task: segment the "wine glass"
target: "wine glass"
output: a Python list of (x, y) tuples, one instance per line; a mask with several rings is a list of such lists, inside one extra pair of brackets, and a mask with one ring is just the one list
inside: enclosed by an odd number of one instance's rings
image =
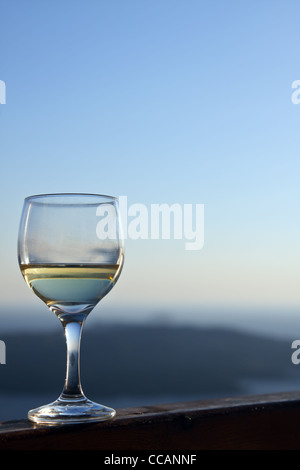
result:
[(18, 260), (23, 277), (30, 288), (56, 315), (63, 325), (67, 349), (67, 362), (65, 383), (61, 394), (56, 401), (29, 411), (28, 419), (34, 422), (44, 424), (58, 424), (100, 421), (112, 418), (116, 413), (114, 409), (90, 401), (83, 393), (80, 378), (80, 344), (83, 325), (88, 315), (98, 303), (114, 286), (121, 272), (124, 258), (123, 242), (121, 234), (121, 225), (117, 198), (103, 195), (67, 193), (69, 194), (45, 194), (32, 196), (25, 198), (21, 218), (18, 239)]

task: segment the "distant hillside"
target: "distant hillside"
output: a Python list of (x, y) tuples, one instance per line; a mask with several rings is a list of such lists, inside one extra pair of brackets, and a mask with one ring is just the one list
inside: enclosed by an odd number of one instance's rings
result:
[[(85, 329), (82, 340), (81, 358), (82, 382), (87, 395), (120, 396), (183, 395), (235, 395), (248, 393), (246, 386), (247, 381), (264, 380), (294, 380), (298, 375), (300, 388), (300, 371), (291, 361), (291, 345), (286, 341), (267, 338), (224, 329), (157, 326), (144, 326), (114, 325)], [(6, 342), (7, 364), (0, 366), (0, 393), (18, 393), (22, 394), (51, 393), (55, 399), (62, 389), (65, 373), (66, 351), (62, 328), (58, 327), (57, 331), (43, 334), (7, 334), (2, 339)]]

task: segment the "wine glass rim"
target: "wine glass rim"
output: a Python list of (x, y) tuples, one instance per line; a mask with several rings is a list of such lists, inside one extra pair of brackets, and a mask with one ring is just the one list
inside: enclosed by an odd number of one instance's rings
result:
[(117, 201), (118, 199), (117, 197), (109, 195), (104, 194), (88, 193), (73, 193), (69, 192), (67, 193), (53, 193), (37, 194), (25, 197), (24, 201), (26, 201), (45, 198), (66, 197), (77, 197), (75, 196), (82, 197), (88, 197), (105, 198), (111, 200)]

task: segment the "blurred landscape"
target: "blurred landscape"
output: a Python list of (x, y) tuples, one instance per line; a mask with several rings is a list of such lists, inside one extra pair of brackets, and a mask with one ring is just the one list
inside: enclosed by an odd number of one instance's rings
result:
[[(91, 399), (113, 407), (138, 406), (177, 401), (278, 392), (300, 389), (300, 371), (291, 361), (291, 338), (287, 337), (278, 338), (228, 327), (206, 326), (187, 326), (148, 322), (148, 324), (99, 324), (84, 327), (81, 350), (81, 376), (84, 392)], [(65, 374), (66, 349), (62, 326), (58, 325), (47, 332), (9, 331), (0, 338), (5, 341), (7, 353), (6, 364), (0, 366), (1, 387), (0, 392), (0, 421), (25, 418), (29, 409), (55, 400), (62, 390)]]

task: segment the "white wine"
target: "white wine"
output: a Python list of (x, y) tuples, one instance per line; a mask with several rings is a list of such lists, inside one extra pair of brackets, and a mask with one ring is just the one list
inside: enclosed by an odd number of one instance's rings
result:
[(36, 295), (40, 298), (52, 309), (56, 309), (68, 311), (68, 306), (74, 312), (74, 307), (79, 311), (94, 307), (111, 289), (115, 283), (121, 270), (121, 266), (117, 264), (110, 265), (100, 264), (80, 264), (76, 265), (62, 264), (21, 264), (20, 268), (26, 282)]
[[(58, 425), (102, 421), (113, 418), (116, 413), (114, 409), (91, 401), (83, 393), (80, 376), (80, 348), (82, 331), (86, 318), (97, 304), (113, 288), (119, 277), (123, 266), (123, 240), (121, 235), (120, 216), (117, 198), (104, 195), (69, 193), (33, 195), (25, 198), (18, 233), (18, 262), (25, 282), (41, 301), (57, 316), (64, 330), (67, 356), (65, 380), (61, 394), (55, 401), (28, 411), (28, 420), (41, 424)], [(106, 214), (105, 219), (108, 229), (100, 234), (98, 216)]]

